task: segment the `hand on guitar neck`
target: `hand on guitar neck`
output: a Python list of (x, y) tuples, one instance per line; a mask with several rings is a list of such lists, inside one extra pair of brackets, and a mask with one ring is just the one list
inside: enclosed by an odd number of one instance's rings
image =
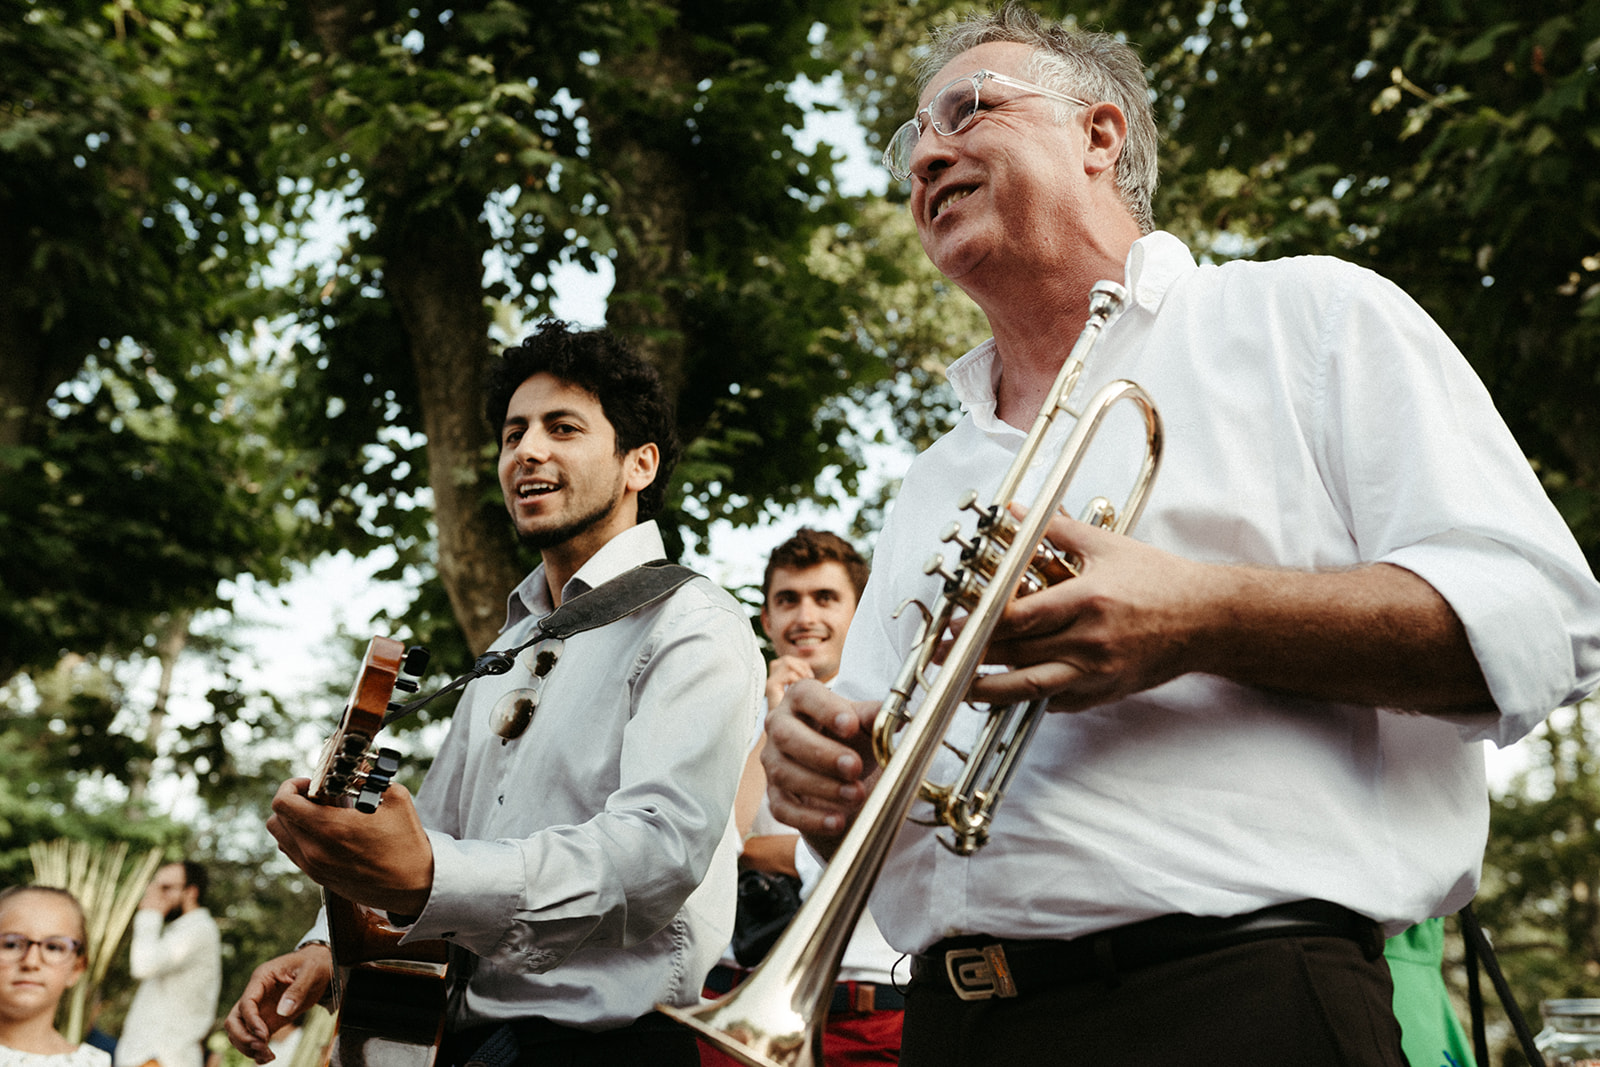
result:
[[(273, 1060), (269, 1037), (315, 1002), (338, 1008), (338, 1027), (330, 1046), (330, 1063), (338, 1067), (376, 1062), (431, 1067), (443, 1030), (447, 1000), (447, 948), (441, 940), (424, 940), (401, 946), (403, 932), (382, 914), (417, 916), (428, 902), (434, 874), (432, 848), (407, 789), (390, 783), (399, 764), (398, 754), (375, 744), (396, 688), (413, 693), (426, 661), (426, 652), (383, 637), (373, 637), (337, 728), (328, 741), (313, 777), (291, 779), (278, 788), (266, 826), (285, 855), (324, 888), (324, 912), (330, 945), (314, 942), (259, 966), (225, 1021), (229, 1040), (258, 1064)], [(398, 1014), (392, 1007), (396, 995), (404, 994), (406, 1009)]]
[(401, 785), (390, 786), (377, 810), (367, 813), (356, 809), (318, 804), (307, 798), (309, 779), (294, 778), (281, 785), (272, 803), (273, 814), (266, 824), (283, 853), (318, 884), (350, 901), (402, 915), (414, 916), (424, 910), (434, 878), (431, 844), (416, 813), (410, 793)]

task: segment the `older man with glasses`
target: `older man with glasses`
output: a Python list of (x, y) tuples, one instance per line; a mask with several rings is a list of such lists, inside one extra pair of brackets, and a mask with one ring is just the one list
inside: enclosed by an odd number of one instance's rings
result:
[[(969, 699), (974, 705), (1050, 699), (985, 848), (966, 856), (942, 849), (927, 825), (900, 827), (871, 906), (890, 944), (913, 955), (901, 1054), (904, 1067), (987, 1064), (1404, 1065), (1382, 950), (1384, 935), (1460, 907), (1474, 892), (1487, 824), (1482, 740), (1507, 745), (1600, 684), (1600, 586), (1466, 361), (1426, 314), (1392, 284), (1356, 266), (1321, 257), (1206, 267), (1151, 219), (1158, 137), (1139, 59), (1110, 35), (1072, 33), (1012, 3), (934, 35), (919, 110), (890, 140), (884, 165), (910, 184), (909, 205), (928, 258), (984, 309), (994, 336), (949, 368), (965, 416), (911, 465), (885, 527), (833, 688), (798, 682), (769, 718), (765, 763), (773, 812), (830, 855), (878, 778), (868, 727), (916, 641), (920, 615), (896, 607), (936, 601), (944, 578), (921, 568), (954, 518), (970, 537), (976, 520), (958, 502), (967, 489), (997, 493), (1089, 313), (1090, 290), (1103, 278), (1126, 287), (1069, 401), (1120, 378), (1140, 383), (1160, 411), (1167, 439), (1163, 466), (1131, 538), (1057, 514), (1044, 531), (1079, 574), (1006, 605)], [(1146, 425), (1130, 411), (1107, 419), (1066, 493), (1064, 511), (1080, 515), (1095, 495), (1123, 493), (1143, 458)], [(1021, 483), (1017, 503), (1032, 504), (1073, 420), (1061, 418)], [(950, 746), (966, 750), (983, 716), (965, 709), (952, 720)], [(952, 780), (944, 755), (931, 777)]]

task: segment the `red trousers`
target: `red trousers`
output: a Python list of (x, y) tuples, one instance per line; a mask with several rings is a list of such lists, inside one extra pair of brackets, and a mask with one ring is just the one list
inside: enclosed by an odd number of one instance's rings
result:
[[(904, 1011), (831, 1012), (824, 1029), (823, 1046), (825, 1067), (874, 1067), (898, 1064)], [(702, 1040), (700, 1044), (700, 1067), (743, 1067), (738, 1061)]]

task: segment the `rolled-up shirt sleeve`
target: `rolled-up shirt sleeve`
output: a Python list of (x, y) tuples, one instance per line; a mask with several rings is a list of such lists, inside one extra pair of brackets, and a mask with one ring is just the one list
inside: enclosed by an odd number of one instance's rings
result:
[(1351, 288), (1321, 338), (1326, 359), (1321, 424), (1326, 433), (1320, 459), (1332, 494), (1343, 506), (1362, 558), (1401, 566), (1419, 575), (1445, 598), (1462, 623), (1499, 714), (1442, 716), (1456, 723), (1466, 740), (1491, 740), (1503, 747), (1526, 735), (1555, 707), (1577, 702), (1600, 685), (1600, 591), (1584, 557), (1480, 381), (1443, 332), (1398, 287), (1383, 282)]

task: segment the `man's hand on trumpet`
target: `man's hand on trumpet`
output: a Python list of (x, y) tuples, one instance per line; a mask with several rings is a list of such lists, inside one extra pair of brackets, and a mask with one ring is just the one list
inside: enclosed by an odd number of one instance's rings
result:
[(871, 730), (879, 705), (872, 702), (850, 702), (816, 681), (803, 680), (789, 686), (781, 703), (770, 711), (766, 723), (768, 741), (761, 756), (768, 783), (768, 794), (773, 814), (780, 821), (797, 829), (823, 856), (831, 856), (874, 784), (878, 770), (872, 751)]
[[(985, 659), (1010, 669), (977, 676), (968, 694), (974, 703), (1013, 703), (1049, 695), (1051, 711), (1082, 711), (1149, 689), (1189, 671), (1215, 674), (1237, 682), (1318, 699), (1453, 713), (1492, 711), (1485, 685), (1460, 623), (1447, 602), (1425, 580), (1398, 566), (1381, 563), (1327, 573), (1202, 564), (1059, 515), (1046, 528), (1050, 542), (1081, 560), (1080, 575), (1010, 602), (1000, 618)], [(877, 777), (870, 732), (878, 704), (849, 702), (815, 682), (800, 682), (769, 715), (763, 759), (774, 815), (801, 831), (820, 853), (831, 855)]]
[[(1011, 601), (1000, 618), (984, 661), (1013, 669), (977, 676), (968, 695), (972, 702), (1009, 704), (1051, 696), (1051, 711), (1080, 711), (1155, 687), (1189, 670), (1203, 670), (1204, 638), (1219, 633), (1226, 620), (1215, 617), (1225, 593), (1225, 568), (1200, 564), (1059, 514), (1046, 529), (1048, 541), (1080, 562), (1080, 575)], [(966, 620), (960, 618), (952, 627), (952, 637)]]
[(1493, 710), (1483, 678), (1454, 610), (1432, 586), (1409, 570), (1385, 562), (1324, 572), (1199, 563), (1059, 515), (1045, 530), (1049, 542), (1082, 561), (1079, 576), (1009, 602), (997, 626), (984, 659), (1012, 669), (978, 676), (968, 694), (972, 702), (1010, 703), (1050, 696), (1050, 711), (1083, 711), (1158, 686), (1188, 671), (1214, 674), (1240, 683), (1307, 697), (1421, 711), (1467, 713)]

